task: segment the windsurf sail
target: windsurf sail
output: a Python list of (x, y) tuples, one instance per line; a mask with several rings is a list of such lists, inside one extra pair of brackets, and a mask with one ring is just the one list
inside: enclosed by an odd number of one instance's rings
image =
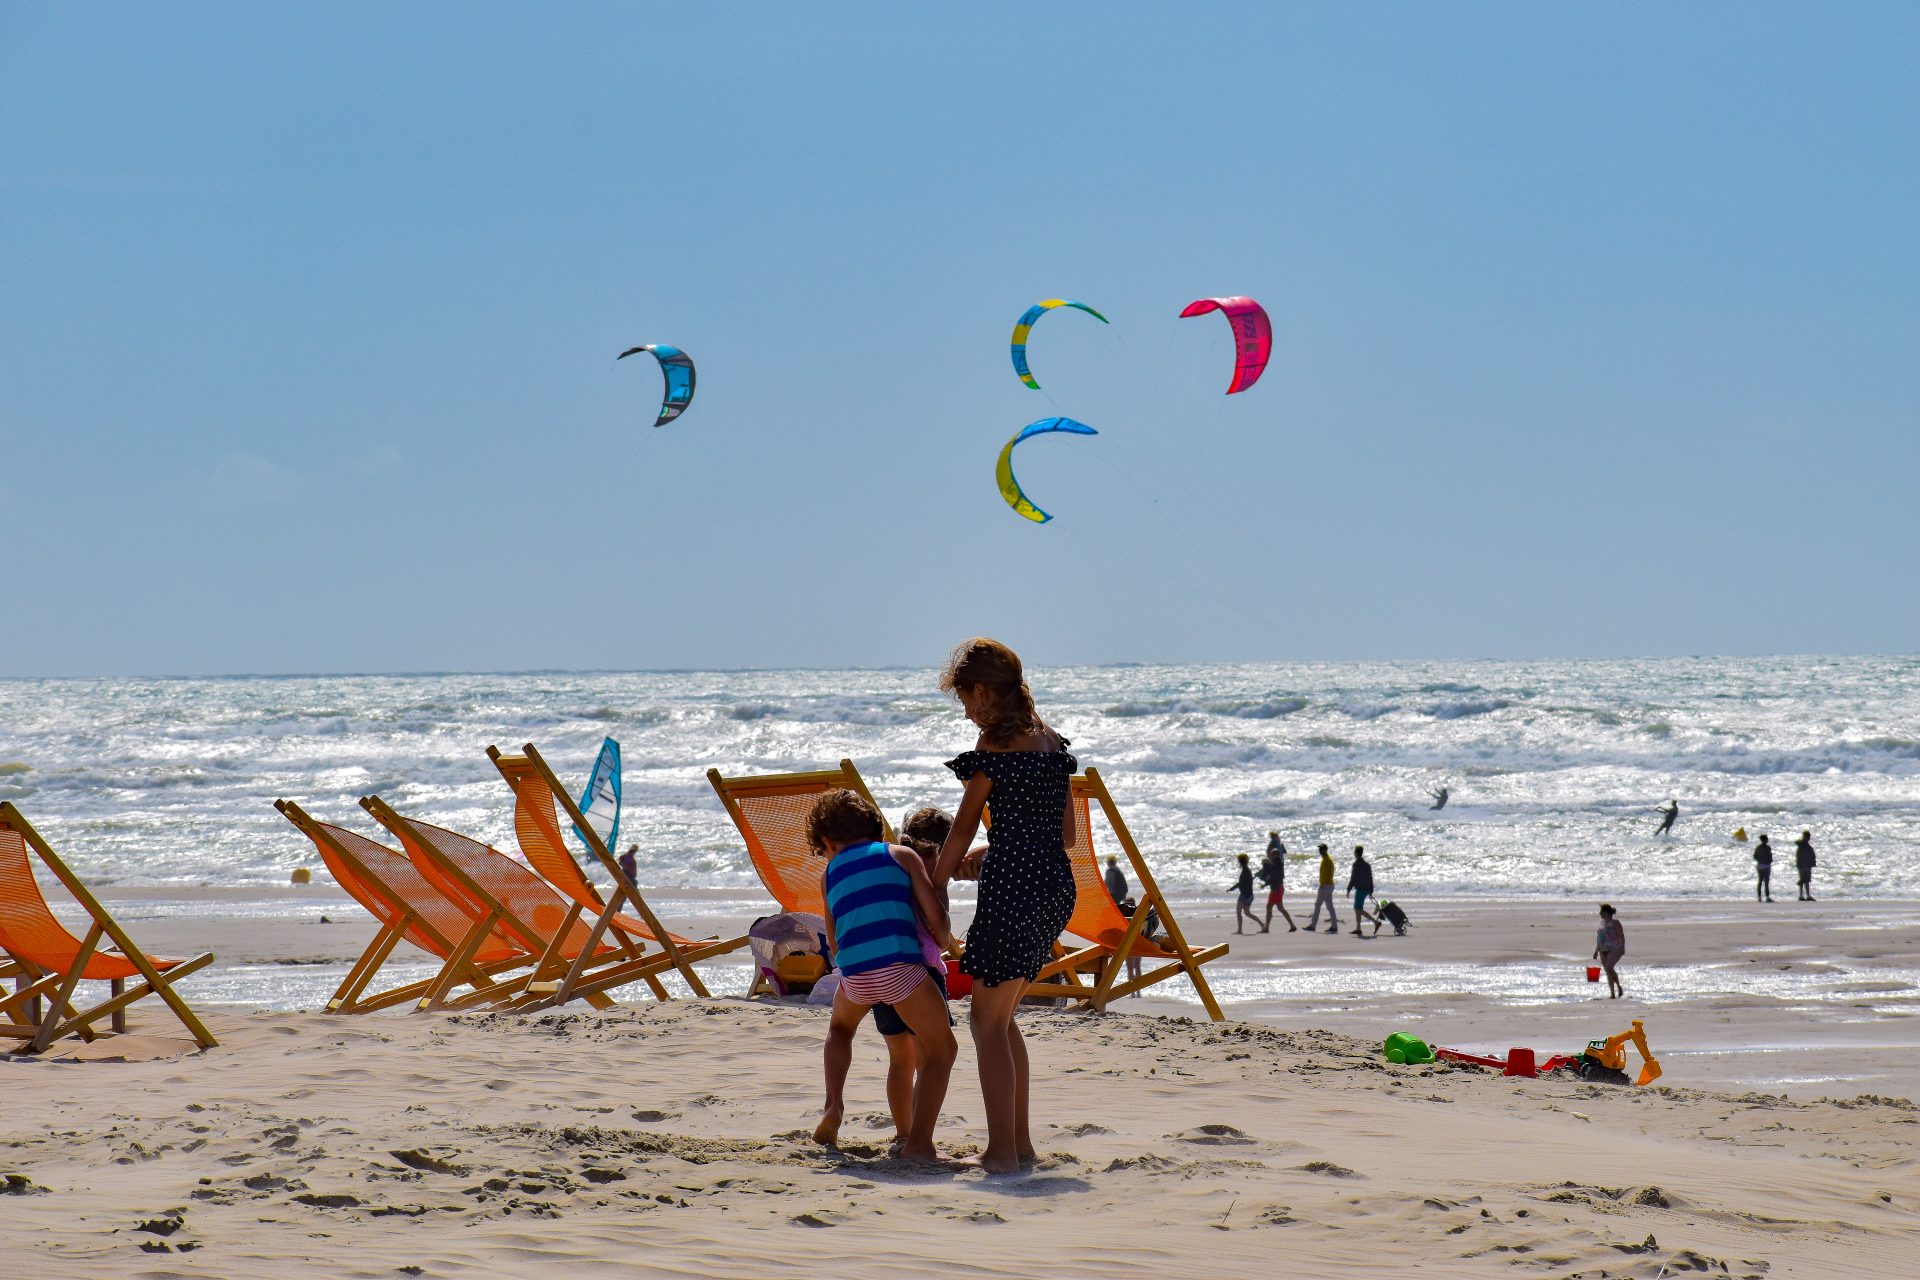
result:
[[(621, 802), (620, 746), (615, 739), (606, 737), (594, 765), (586, 787), (579, 799), (579, 809), (608, 852), (615, 853)], [(585, 831), (575, 824), (574, 829), (582, 844), (591, 851), (591, 844)]]

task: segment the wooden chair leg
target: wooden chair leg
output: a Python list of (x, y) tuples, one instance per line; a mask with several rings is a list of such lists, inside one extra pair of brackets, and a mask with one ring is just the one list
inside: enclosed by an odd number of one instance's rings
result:
[[(111, 1028), (115, 1034), (124, 1034), (127, 1030), (127, 1021), (125, 1009), (121, 1008), (114, 1012), (111, 1019)], [(124, 979), (117, 978), (110, 981), (110, 996), (118, 997), (125, 993), (125, 983)]]
[(105, 931), (99, 922), (95, 921), (85, 937), (72, 965), (64, 977), (54, 999), (50, 1014), (40, 1025), (39, 1031), (30, 1043), (28, 1052), (41, 1053), (67, 1029), (60, 1017), (61, 1010), (71, 1010), (71, 999)]

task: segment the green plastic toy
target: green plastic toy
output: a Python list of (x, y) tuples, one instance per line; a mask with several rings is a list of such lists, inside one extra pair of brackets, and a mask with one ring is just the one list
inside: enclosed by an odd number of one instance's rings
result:
[(1383, 1048), (1388, 1063), (1418, 1065), (1434, 1062), (1436, 1057), (1432, 1048), (1419, 1038), (1406, 1033), (1393, 1033), (1386, 1037)]

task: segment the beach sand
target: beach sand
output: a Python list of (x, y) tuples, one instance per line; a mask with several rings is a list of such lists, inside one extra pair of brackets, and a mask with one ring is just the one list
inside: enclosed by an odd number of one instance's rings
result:
[[(1036, 1137), (1047, 1159), (1031, 1176), (1006, 1180), (885, 1160), (880, 1041), (862, 1034), (840, 1151), (815, 1146), (823, 1010), (742, 1000), (634, 1002), (612, 1011), (350, 1017), (212, 1008), (219, 1048), (193, 1055), (150, 1008), (85, 1061), (7, 1059), (0, 1234), (19, 1273), (40, 1276), (460, 1275), (1107, 1276), (1131, 1267), (1168, 1275), (1385, 1274), (1593, 1276), (1905, 1274), (1920, 1221), (1914, 1166), (1920, 1111), (1846, 1075), (1901, 1077), (1912, 991), (1831, 995), (1857, 969), (1911, 964), (1910, 905), (1778, 905), (1761, 941), (1732, 909), (1628, 904), (1630, 957), (1689, 973), (1734, 963), (1721, 995), (1606, 1002), (1574, 987), (1447, 996), (1400, 981), (1405, 969), (1571, 965), (1589, 936), (1582, 907), (1458, 902), (1419, 909), (1409, 938), (1250, 936), (1217, 972), (1230, 1013), (1275, 1024), (1192, 1022), (1177, 1002), (1140, 1000), (1106, 1017), (1035, 1008), (1022, 1017), (1034, 1053)], [(135, 936), (158, 950), (213, 946), (236, 968), (282, 961), (320, 982), (372, 932), (318, 885), (261, 917), (241, 894), (192, 921), (124, 899)], [(1648, 1090), (1504, 1077), (1470, 1068), (1385, 1066), (1377, 1057), (1380, 1026), (1457, 1027), (1464, 1047), (1563, 1049), (1624, 1026), (1642, 1016), (1668, 1076)], [(975, 1153), (985, 1137), (971, 1054), (964, 1045), (939, 1137), (952, 1155)], [(1769, 1055), (1710, 1052), (1720, 1040), (1783, 1045), (1785, 1074), (1836, 1079), (1761, 1090), (1726, 1086)], [(1771, 995), (1760, 981), (1787, 951), (1737, 953), (1747, 947), (1820, 946), (1812, 971)], [(1226, 916), (1215, 902), (1184, 908), (1194, 935), (1214, 938)], [(1266, 998), (1236, 1002), (1231, 989), (1265, 974)], [(700, 900), (684, 898), (675, 917), (696, 926)], [(715, 966), (716, 986), (745, 973)]]

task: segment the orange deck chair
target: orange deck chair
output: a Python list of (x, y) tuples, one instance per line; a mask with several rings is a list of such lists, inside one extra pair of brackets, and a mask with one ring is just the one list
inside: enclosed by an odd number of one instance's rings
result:
[[(829, 790), (846, 788), (874, 801), (852, 761), (843, 759), (838, 769), (729, 778), (710, 768), (708, 778), (747, 845), (752, 864), (763, 884), (784, 912), (825, 916), (823, 877), (826, 860), (812, 854), (805, 837), (806, 817), (817, 797)], [(776, 972), (762, 968), (748, 994), (787, 994), (787, 989)], [(882, 813), (883, 833), (888, 841), (896, 840), (895, 832)]]
[[(838, 769), (726, 778), (717, 768), (708, 770), (708, 779), (743, 837), (756, 873), (783, 911), (825, 915), (823, 879), (826, 860), (813, 853), (805, 838), (806, 818), (816, 799), (829, 790), (848, 788), (873, 803), (873, 798), (851, 760), (843, 759)], [(882, 814), (884, 837), (892, 842), (897, 836)]]
[[(697, 998), (712, 998), (693, 965), (693, 957), (707, 958), (746, 946), (747, 937), (693, 941), (666, 929), (533, 744), (527, 742), (518, 756), (507, 756), (490, 744), (486, 752), (515, 795), (515, 835), (526, 861), (555, 888), (595, 918), (588, 938), (561, 988), (570, 991), (583, 977), (587, 960), (609, 929), (643, 949), (646, 942), (658, 944)], [(587, 878), (565, 842), (561, 823), (570, 822), (615, 884), (613, 896), (605, 901)], [(620, 913), (623, 905), (630, 906), (639, 918)], [(654, 991), (665, 994), (656, 981)]]
[[(667, 953), (644, 954), (626, 934), (616, 934), (612, 942), (590, 943), (590, 927), (581, 922), (582, 906), (569, 900), (521, 863), (483, 843), (448, 829), (401, 816), (376, 796), (362, 798), (361, 805), (399, 840), (418, 870), (477, 919), (496, 916), (503, 931), (538, 957), (532, 974), (507, 1007), (538, 1008), (582, 998), (599, 1010), (614, 1006), (606, 990), (643, 980), (663, 999), (666, 993), (658, 978), (673, 963)], [(569, 987), (567, 976), (579, 974)], [(573, 963), (585, 955), (585, 966)]]
[[(1103, 1010), (1109, 1001), (1185, 973), (1213, 1021), (1225, 1020), (1201, 966), (1228, 953), (1225, 942), (1196, 950), (1189, 944), (1096, 768), (1070, 779), (1072, 802), (1076, 805), (1075, 840), (1067, 851), (1076, 879), (1076, 905), (1066, 931), (1093, 945), (1062, 957), (1046, 968), (1028, 994), (1061, 996)], [(1140, 887), (1132, 919), (1122, 913), (1106, 888), (1090, 819), (1092, 803), (1098, 804)], [(1167, 936), (1163, 942), (1142, 936), (1150, 907), (1155, 911)], [(1142, 960), (1142, 976), (1136, 979), (1118, 981), (1128, 957)]]
[[(506, 1000), (517, 994), (521, 985), (502, 976), (510, 971), (534, 964), (537, 958), (502, 932), (497, 921), (473, 920), (465, 908), (420, 874), (408, 857), (355, 832), (314, 819), (292, 801), (275, 800), (275, 808), (312, 841), (336, 882), (382, 924), (379, 932), (357, 960), (325, 1008), (328, 1013), (363, 1013), (416, 1001), (417, 1009), (460, 1008)], [(403, 939), (443, 963), (434, 976), (367, 995), (367, 988)], [(463, 983), (472, 989), (459, 995), (454, 994)]]
[[(212, 952), (186, 960), (153, 957), (139, 950), (118, 923), (10, 802), (0, 803), (0, 941), (19, 989), (0, 999), (0, 1034), (28, 1041), (24, 1051), (37, 1054), (71, 1033), (91, 1042), (98, 1035), (92, 1024), (107, 1017), (114, 1032), (126, 1031), (125, 1009), (136, 1001), (157, 993), (202, 1048), (214, 1047), (217, 1041), (173, 987), (179, 980), (213, 962)], [(38, 857), (92, 920), (84, 939), (75, 937), (52, 912), (34, 874), (30, 854)], [(81, 981), (109, 982), (109, 999), (82, 1010), (73, 1000)], [(125, 984), (130, 977), (142, 980), (130, 989)], [(102, 949), (105, 941), (118, 950)]]

